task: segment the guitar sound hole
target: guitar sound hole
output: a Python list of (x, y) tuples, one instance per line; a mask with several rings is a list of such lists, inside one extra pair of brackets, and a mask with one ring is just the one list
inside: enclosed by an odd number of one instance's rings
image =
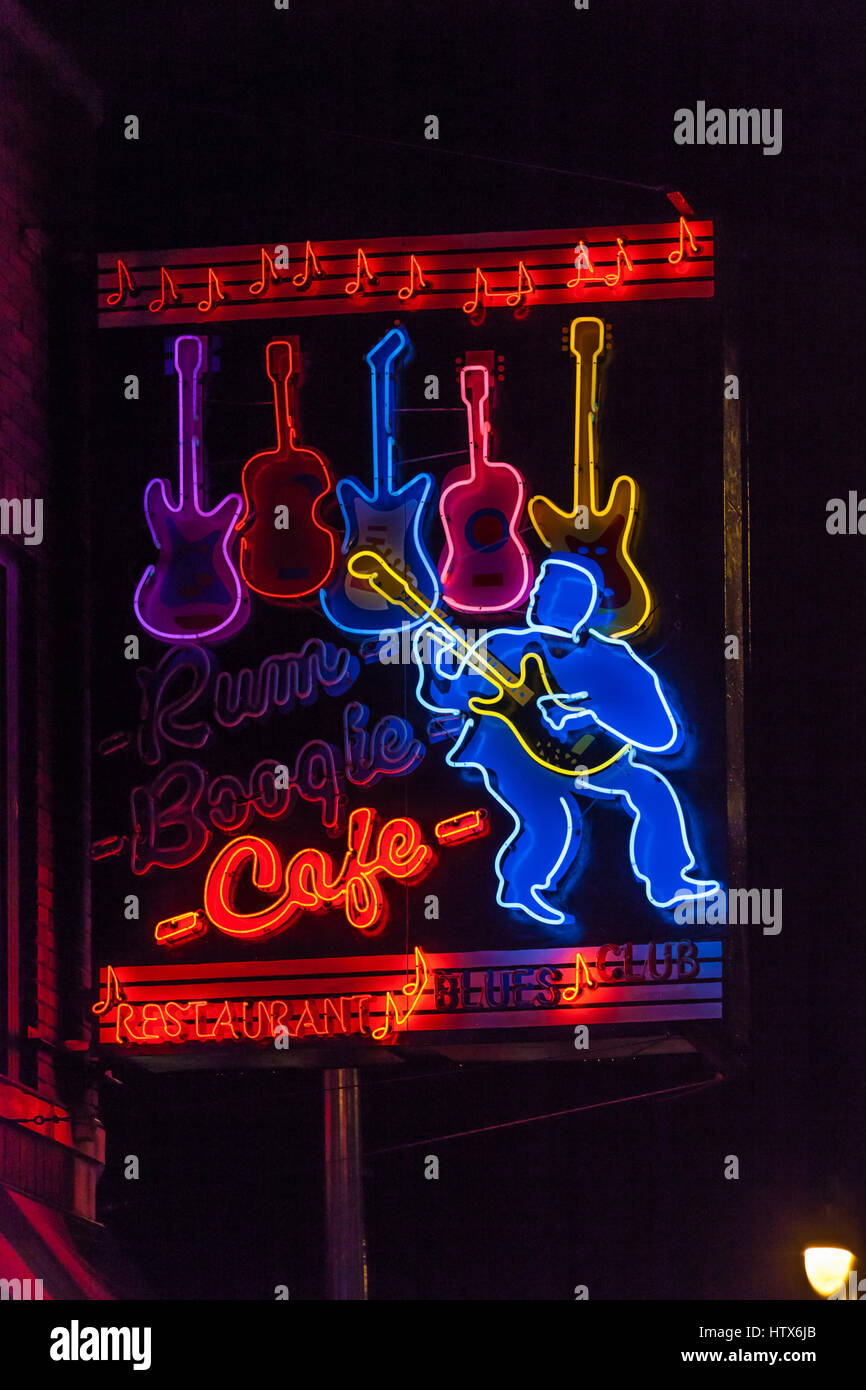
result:
[(473, 539), (480, 548), (495, 544), (502, 539), (502, 527), (498, 518), (488, 514), (477, 519), (472, 528)]
[(466, 539), (471, 548), (477, 551), (489, 553), (498, 549), (508, 540), (508, 520), (502, 512), (491, 508), (483, 508), (472, 514), (466, 522)]

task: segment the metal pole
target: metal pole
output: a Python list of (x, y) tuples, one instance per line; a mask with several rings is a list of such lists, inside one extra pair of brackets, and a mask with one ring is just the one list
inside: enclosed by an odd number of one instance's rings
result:
[(361, 1164), (360, 1075), (355, 1067), (324, 1070), (324, 1116), (326, 1228), (328, 1295), (329, 1300), (366, 1300), (368, 1296), (368, 1272), (363, 1210), (363, 1192)]

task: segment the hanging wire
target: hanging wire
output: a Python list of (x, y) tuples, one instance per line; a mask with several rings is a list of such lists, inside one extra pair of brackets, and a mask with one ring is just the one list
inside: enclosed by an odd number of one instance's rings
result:
[(466, 1137), (512, 1128), (554, 1118), (583, 1113), (643, 1099), (667, 1097), (708, 1088), (724, 1080), (723, 1074), (719, 1073), (708, 1080), (650, 1092), (637, 1093), (632, 1095), (523, 1118), (427, 1138), (375, 1150), (365, 1151), (363, 1157), (369, 1157), (382, 1155), (424, 1145), (430, 1145), (457, 1138)]

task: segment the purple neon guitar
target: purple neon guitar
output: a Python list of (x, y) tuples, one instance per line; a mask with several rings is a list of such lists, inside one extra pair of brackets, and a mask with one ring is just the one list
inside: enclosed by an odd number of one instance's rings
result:
[(229, 494), (209, 512), (202, 506), (202, 435), (200, 375), (202, 368), (202, 340), (186, 334), (175, 341), (174, 363), (178, 378), (179, 410), (179, 496), (175, 504), (169, 482), (160, 478), (151, 479), (144, 494), (145, 512), (151, 535), (159, 552), (156, 564), (147, 567), (135, 592), (134, 607), (139, 623), (157, 639), (173, 642), (212, 640), (221, 641), (235, 634), (247, 621), (250, 600), (231, 552), (236, 540), (235, 527), (244, 504), (241, 495)]

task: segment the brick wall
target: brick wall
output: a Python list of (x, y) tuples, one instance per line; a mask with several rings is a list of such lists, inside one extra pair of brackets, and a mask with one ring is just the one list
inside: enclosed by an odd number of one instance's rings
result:
[(22, 823), (19, 1031), (9, 1039), (7, 1079), (0, 1078), (0, 1114), (22, 1113), (10, 1099), (9, 1086), (38, 1092), (42, 1111), (62, 1107), (71, 1122), (53, 1126), (54, 1137), (93, 1152), (92, 1095), (82, 1055), (64, 1044), (85, 1037), (89, 980), (88, 890), (82, 847), (87, 819), (87, 500), (86, 449), (89, 274), (93, 259), (91, 176), (99, 101), (70, 58), (10, 0), (0, 0), (0, 349), (0, 498), (43, 498), (43, 544), (26, 546), (22, 537), (0, 535), (0, 547), (18, 557), (22, 597), (20, 616), (25, 653), (19, 704), (21, 728), (18, 750), (27, 824)]

